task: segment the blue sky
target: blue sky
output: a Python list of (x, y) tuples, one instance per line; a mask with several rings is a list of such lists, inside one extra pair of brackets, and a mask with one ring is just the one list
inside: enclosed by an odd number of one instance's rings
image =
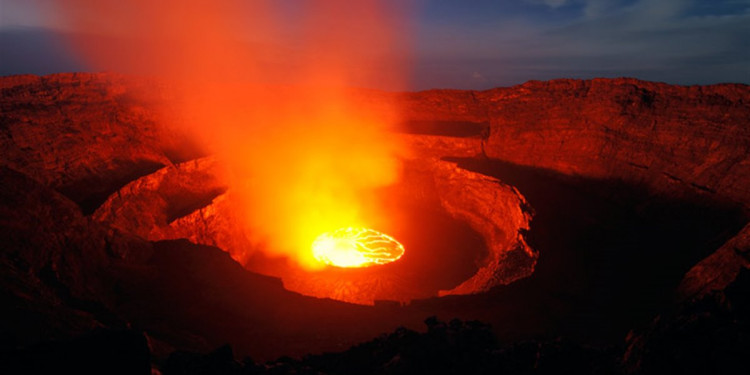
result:
[[(750, 0), (521, 0), (517, 1), (489, 0), (413, 0), (411, 6), (402, 6), (409, 24), (408, 51), (410, 89), (446, 88), (479, 89), (519, 84), (529, 80), (544, 80), (560, 78), (628, 77), (679, 84), (707, 84), (725, 82), (750, 83)], [(86, 65), (66, 48), (60, 27), (49, 23), (47, 16), (55, 11), (48, 0), (0, 0), (0, 75), (24, 73), (43, 74), (62, 71), (87, 70)], [(301, 16), (296, 2), (286, 0), (291, 19)], [(386, 0), (400, 5), (404, 1)]]

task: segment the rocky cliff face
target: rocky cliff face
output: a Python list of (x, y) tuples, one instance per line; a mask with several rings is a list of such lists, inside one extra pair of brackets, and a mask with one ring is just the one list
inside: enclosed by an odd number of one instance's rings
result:
[(529, 224), (532, 215), (528, 204), (522, 195), (514, 188), (496, 179), (463, 169), (445, 162), (435, 162), (434, 167), (435, 184), (441, 204), (450, 214), (468, 223), (484, 238), (488, 247), (488, 255), (479, 261), (479, 268), (476, 274), (451, 290), (441, 291), (440, 295), (459, 294), (469, 294), (487, 291), (496, 286), (507, 284), (532, 274), (539, 253), (527, 246), (524, 236), (529, 229)]
[[(730, 199), (746, 207), (750, 206), (750, 165), (747, 156), (750, 145), (748, 86), (735, 84), (685, 87), (627, 79), (597, 79), (589, 81), (559, 80), (544, 82), (529, 82), (523, 85), (477, 92), (448, 91), (444, 90), (402, 94), (408, 120), (489, 122), (490, 135), (481, 142), (481, 148), (487, 157), (523, 165), (546, 168), (564, 173), (597, 178), (615, 178), (646, 185), (651, 189), (673, 193), (686, 190)], [(457, 145), (456, 152), (464, 152), (465, 147)]]
[(0, 103), (0, 148), (3, 156), (2, 163), (31, 177), (38, 181), (59, 191), (81, 206), (85, 213), (91, 213), (111, 194), (128, 182), (172, 163), (194, 157), (196, 150), (183, 134), (160, 116), (158, 109), (166, 102), (157, 82), (104, 74), (63, 74), (46, 77), (18, 76), (4, 78), (0, 84), (2, 99)]
[(125, 232), (134, 234), (148, 240), (156, 240), (182, 238), (190, 239), (197, 243), (212, 245), (228, 245), (216, 239), (208, 240), (197, 227), (191, 228), (193, 233), (181, 232), (175, 233), (175, 228), (183, 227), (174, 223), (186, 221), (185, 216), (206, 215), (205, 207), (209, 205), (227, 190), (226, 182), (220, 179), (221, 167), (214, 158), (202, 158), (169, 166), (130, 182), (108, 198), (93, 214), (92, 218)]
[[(167, 167), (133, 181), (114, 194), (93, 214), (93, 218), (121, 231), (134, 234), (151, 241), (186, 238), (196, 243), (220, 247), (230, 253), (233, 258), (255, 271), (281, 277), (288, 289), (305, 294), (356, 303), (373, 304), (375, 300), (384, 299), (406, 302), (412, 299), (429, 297), (437, 292), (419, 292), (418, 284), (426, 282), (421, 279), (412, 280), (368, 271), (368, 277), (360, 277), (345, 273), (309, 273), (299, 270), (271, 268), (266, 269), (251, 262), (250, 258), (256, 251), (256, 245), (248, 240), (248, 233), (252, 233), (252, 228), (244, 228), (241, 220), (233, 209), (232, 192), (224, 193), (225, 188), (219, 176), (219, 167), (214, 159), (204, 158)], [(487, 255), (478, 261), (478, 271), (470, 278), (451, 290), (442, 291), (441, 294), (466, 294), (484, 292), (495, 286), (506, 284), (531, 274), (538, 254), (525, 243), (523, 235), (528, 230), (531, 217), (528, 204), (518, 191), (496, 179), (458, 168), (456, 164), (434, 159), (409, 160), (411, 178), (400, 189), (405, 199), (435, 202), (454, 218), (467, 223), (484, 238), (488, 251)]]
[(693, 267), (685, 276), (678, 288), (679, 299), (701, 299), (711, 292), (717, 290), (721, 291), (728, 287), (738, 276), (742, 269), (750, 269), (750, 224), (748, 224), (735, 236), (724, 244), (712, 254)]
[[(154, 356), (165, 356), (176, 348), (206, 351), (230, 341), (244, 353), (252, 352), (270, 358), (290, 350), (302, 355), (311, 347), (334, 349), (343, 343), (350, 345), (392, 328), (390, 323), (374, 319), (377, 313), (358, 306), (301, 296), (284, 289), (280, 280), (247, 272), (224, 252), (214, 247), (193, 245), (187, 240), (151, 242), (84, 215), (76, 204), (63, 195), (18, 172), (5, 167), (0, 167), (0, 268), (0, 308), (2, 343), (0, 372), (15, 373), (5, 367), (9, 364), (23, 368), (55, 368), (54, 363), (37, 364), (29, 363), (37, 352), (20, 353), (28, 356), (19, 358), (6, 351), (49, 340), (67, 340), (104, 328), (118, 331), (130, 329), (148, 332), (148, 348), (140, 341), (122, 349), (150, 350)], [(39, 361), (47, 361), (59, 354), (60, 348), (42, 346)], [(371, 321), (362, 327), (360, 321)], [(77, 359), (86, 357), (76, 352)]]
[(3, 291), (3, 334), (16, 337), (22, 344), (50, 338), (61, 339), (84, 333), (102, 325), (120, 329), (127, 324), (109, 309), (115, 298), (111, 291), (116, 281), (109, 272), (114, 263), (142, 260), (150, 256), (151, 246), (143, 240), (115, 232), (82, 215), (76, 204), (57, 192), (7, 167), (0, 167), (0, 225), (2, 278), (0, 283)]
[[(750, 86), (737, 84), (685, 87), (628, 79), (595, 79), (590, 81), (562, 80), (528, 83), (518, 86), (475, 92), (441, 90), (401, 95), (409, 120), (435, 123), (465, 121), (489, 124), (489, 136), (466, 138), (454, 143), (441, 136), (413, 137), (412, 145), (448, 156), (470, 157), (481, 156), (527, 166), (539, 167), (570, 175), (622, 181), (644, 187), (654, 195), (707, 199), (737, 206), (747, 212), (750, 206)], [(697, 265), (683, 282), (679, 293), (686, 297), (700, 290), (707, 291), (713, 286), (723, 287), (733, 280), (738, 268), (749, 267), (743, 255), (749, 250), (742, 231), (714, 255)]]
[[(214, 174), (215, 164), (179, 132), (180, 116), (165, 118), (162, 108), (173, 100), (160, 90), (162, 83), (104, 74), (63, 74), (44, 77), (22, 76), (0, 78), (0, 210), (4, 301), (3, 322), (26, 321), (14, 327), (13, 333), (31, 340), (45, 336), (63, 337), (99, 326), (118, 327), (133, 321), (159, 335), (157, 342), (186, 343), (204, 349), (225, 337), (211, 332), (215, 329), (238, 340), (258, 330), (243, 320), (263, 325), (263, 317), (279, 311), (271, 307), (239, 314), (232, 311), (250, 310), (268, 296), (292, 311), (296, 302), (314, 310), (322, 306), (325, 312), (311, 317), (290, 312), (285, 316), (301, 330), (319, 320), (325, 323), (308, 334), (334, 348), (337, 337), (325, 336), (333, 330), (343, 335), (361, 319), (374, 319), (383, 312), (306, 299), (283, 290), (278, 283), (265, 278), (244, 282), (246, 274), (225, 256), (220, 261), (215, 248), (151, 241), (183, 238), (228, 250), (237, 259), (243, 260), (231, 249), (251, 245), (231, 230), (226, 184)], [(413, 147), (413, 158), (423, 167), (413, 170), (425, 184), (416, 189), (485, 238), (488, 252), (479, 259), (473, 276), (451, 288), (443, 288), (443, 294), (478, 293), (529, 275), (543, 256), (526, 245), (525, 233), (534, 226), (524, 193), (501, 180), (459, 167), (445, 158), (502, 161), (551, 171), (562, 175), (621, 182), (642, 188), (652, 200), (668, 197), (699, 199), (750, 211), (750, 91), (745, 84), (685, 87), (626, 79), (588, 81), (558, 80), (478, 92), (446, 90), (407, 93), (357, 92), (364, 105), (376, 108), (384, 102), (398, 102), (405, 118), (401, 138)], [(678, 293), (688, 300), (732, 285), (747, 266), (747, 227), (687, 273)], [(217, 302), (233, 324), (205, 324), (196, 338), (180, 330), (201, 324)], [(112, 290), (149, 293), (151, 305), (129, 304), (111, 296)], [(227, 287), (250, 292), (256, 287), (269, 292), (248, 302), (232, 301), (231, 293), (217, 293)], [(160, 301), (173, 302), (190, 313), (186, 318), (163, 312)], [(389, 323), (363, 328), (347, 338), (368, 336), (398, 321), (395, 317)], [(189, 280), (195, 295), (180, 295), (179, 282), (187, 272), (198, 275)], [(339, 329), (338, 311), (346, 310), (347, 326)], [(215, 284), (206, 285), (202, 278), (226, 276)], [(423, 320), (424, 308), (418, 306), (410, 313)], [(201, 263), (212, 271), (199, 273)], [(202, 258), (194, 250), (213, 254)], [(277, 347), (298, 342), (291, 338)], [(153, 270), (172, 266), (163, 274)], [(50, 327), (34, 328), (41, 321)], [(154, 256), (154, 246), (164, 251)], [(174, 325), (164, 329), (163, 321)]]

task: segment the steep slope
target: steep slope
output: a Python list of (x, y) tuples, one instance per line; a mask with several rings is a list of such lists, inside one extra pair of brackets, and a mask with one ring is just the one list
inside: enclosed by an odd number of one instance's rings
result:
[[(225, 185), (202, 172), (211, 164), (179, 129), (180, 115), (160, 110), (174, 100), (159, 89), (163, 83), (106, 74), (63, 74), (43, 77), (21, 76), (0, 78), (0, 197), (4, 334), (19, 338), (12, 346), (47, 338), (70, 337), (99, 326), (120, 327), (131, 323), (155, 336), (154, 341), (164, 352), (176, 347), (206, 350), (230, 338), (245, 353), (305, 353), (311, 350), (340, 348), (401, 324), (415, 324), (434, 312), (497, 319), (499, 332), (545, 329), (557, 323), (567, 333), (587, 325), (603, 327), (612, 307), (570, 305), (556, 300), (592, 294), (604, 299), (592, 303), (607, 304), (607, 294), (646, 303), (670, 300), (669, 294), (639, 296), (652, 280), (636, 278), (669, 275), (669, 280), (657, 280), (660, 292), (674, 289), (687, 259), (683, 248), (673, 248), (682, 228), (698, 231), (706, 221), (695, 220), (702, 207), (719, 207), (706, 216), (727, 228), (708, 228), (705, 234), (681, 237), (702, 239), (689, 256), (718, 250), (689, 271), (678, 293), (686, 300), (731, 286), (748, 265), (747, 220), (750, 196), (750, 87), (736, 84), (684, 87), (628, 79), (536, 82), (479, 92), (446, 90), (400, 93), (353, 90), (365, 107), (397, 102), (403, 109), (402, 139), (413, 146), (414, 160), (428, 160), (443, 172), (430, 175), (452, 202), (442, 201), (447, 210), (471, 225), (494, 246), (498, 237), (525, 245), (527, 228), (539, 243), (539, 267), (576, 264), (609, 266), (622, 259), (637, 277), (623, 280), (615, 294), (576, 284), (590, 275), (566, 275), (567, 268), (546, 274), (561, 288), (528, 293), (550, 285), (528, 278), (499, 289), (496, 275), (511, 280), (528, 275), (536, 262), (536, 252), (526, 247), (502, 249), (524, 255), (517, 274), (494, 273), (474, 280), (466, 289), (490, 292), (477, 296), (451, 296), (418, 301), (407, 307), (362, 307), (304, 297), (285, 291), (277, 281), (250, 274), (216, 248), (175, 241), (151, 243), (143, 238), (213, 238), (221, 248), (214, 231), (193, 231), (221, 202)], [(609, 253), (598, 248), (570, 248), (565, 240), (578, 235), (565, 230), (581, 230), (596, 246), (610, 244), (590, 233), (603, 229), (605, 234), (622, 236)], [(492, 234), (498, 212), (490, 210), (506, 201), (493, 195), (499, 188), (513, 204), (515, 227)], [(559, 203), (539, 183), (568, 179), (582, 179), (585, 183), (568, 185), (574, 200)], [(533, 179), (517, 184), (498, 171), (503, 162), (532, 169)], [(657, 240), (636, 258), (626, 258), (630, 236)], [(524, 197), (546, 209), (553, 207), (555, 215), (537, 211), (543, 232), (535, 232)], [(592, 217), (566, 217), (566, 210), (589, 203), (588, 196), (597, 196)], [(635, 212), (622, 222), (604, 209), (611, 205)], [(658, 220), (677, 220), (682, 211), (691, 215), (689, 225), (666, 225)], [(621, 199), (621, 185), (638, 192), (638, 199)], [(653, 305), (632, 307), (641, 316), (653, 316)], [(263, 326), (276, 317), (294, 324)], [(619, 311), (627, 308), (628, 300), (612, 303)], [(272, 332), (279, 339), (269, 343), (262, 337)], [(633, 316), (623, 315), (618, 324), (626, 324)], [(479, 268), (498, 260), (488, 256)], [(601, 276), (609, 269), (586, 270)], [(587, 246), (587, 237), (571, 243)], [(537, 178), (546, 172), (556, 176), (550, 179)], [(659, 262), (636, 262), (651, 257)], [(252, 296), (245, 301), (234, 293)], [(619, 267), (613, 276), (625, 276)]]

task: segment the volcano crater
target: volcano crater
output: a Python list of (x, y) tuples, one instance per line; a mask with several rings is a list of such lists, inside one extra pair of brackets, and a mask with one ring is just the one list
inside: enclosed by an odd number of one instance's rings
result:
[[(382, 230), (400, 240), (406, 248), (404, 256), (396, 262), (364, 268), (346, 269), (331, 266), (316, 270), (306, 269), (285, 258), (270, 256), (264, 245), (253, 241), (253, 228), (244, 228), (232, 192), (226, 190), (219, 163), (214, 157), (207, 157), (169, 166), (131, 182), (109, 198), (93, 215), (95, 219), (124, 232), (135, 234), (152, 241), (186, 238), (195, 243), (214, 246), (223, 249), (250, 271), (280, 278), (287, 289), (306, 295), (360, 304), (373, 304), (378, 300), (397, 301), (404, 304), (414, 300), (449, 294), (469, 294), (483, 292), (497, 285), (507, 284), (532, 273), (538, 254), (524, 242), (523, 233), (528, 230), (531, 217), (530, 209), (524, 197), (514, 188), (494, 178), (460, 168), (454, 163), (437, 159), (405, 160), (402, 182), (373, 192), (390, 217)], [(180, 218), (173, 215), (179, 210), (185, 213)]]

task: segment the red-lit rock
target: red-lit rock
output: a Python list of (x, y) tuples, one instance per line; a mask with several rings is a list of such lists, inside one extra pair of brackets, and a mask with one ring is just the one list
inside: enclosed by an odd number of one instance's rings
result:
[(93, 214), (93, 218), (113, 227), (151, 241), (186, 238), (194, 243), (218, 247), (230, 253), (234, 259), (244, 264), (248, 250), (252, 245), (246, 236), (246, 231), (237, 223), (241, 222), (226, 195), (226, 182), (221, 173), (222, 167), (213, 157), (207, 157), (168, 166), (129, 183), (107, 199)]
[(747, 152), (750, 142), (748, 87), (744, 85), (723, 85), (684, 87), (627, 79), (608, 80), (598, 79), (589, 81), (562, 80), (546, 82), (530, 82), (515, 89), (518, 96), (509, 98), (503, 89), (489, 90), (485, 99), (492, 103), (490, 111), (492, 130), (485, 147), (486, 156), (520, 164), (553, 169), (565, 173), (600, 178), (617, 178), (646, 185), (655, 190), (678, 192), (683, 189), (720, 195), (750, 207), (750, 163)]
[[(241, 226), (243, 221), (235, 217), (231, 192), (219, 195), (222, 184), (212, 173), (217, 167), (212, 159), (202, 159), (165, 168), (128, 184), (104, 203), (95, 213), (93, 217), (121, 230), (152, 240), (186, 238), (196, 243), (220, 247), (232, 254), (233, 258), (245, 264), (253, 252), (254, 245), (247, 237), (248, 229)], [(531, 217), (527, 202), (517, 190), (493, 178), (459, 168), (453, 163), (427, 158), (410, 161), (409, 165), (418, 166), (412, 173), (421, 176), (409, 181), (408, 191), (416, 191), (418, 195), (407, 199), (434, 200), (456, 219), (466, 222), (484, 238), (488, 249), (488, 255), (478, 261), (478, 273), (454, 289), (440, 292), (444, 294), (466, 294), (484, 292), (494, 286), (506, 284), (531, 274), (538, 254), (526, 245), (522, 233), (528, 230)], [(357, 271), (370, 276), (361, 277), (348, 273), (329, 272), (324, 274), (290, 270), (257, 269), (257, 271), (281, 276), (289, 289), (306, 294), (358, 303), (371, 304), (377, 299), (388, 299), (406, 302), (413, 298), (422, 298), (430, 296), (408, 286), (403, 278)], [(170, 207), (186, 201), (186, 197), (194, 197), (187, 202), (204, 203), (168, 221)]]
[[(749, 143), (747, 85), (723, 85), (684, 87), (627, 79), (598, 79), (588, 81), (558, 80), (483, 91), (435, 90), (416, 93), (391, 94), (374, 91), (358, 91), (362, 104), (376, 108), (383, 103), (399, 103), (406, 121), (465, 121), (490, 123), (489, 136), (465, 138), (410, 134), (402, 136), (415, 152), (415, 158), (466, 157), (482, 156), (589, 177), (623, 180), (669, 194), (698, 193), (750, 206), (750, 175), (746, 152)], [(154, 112), (168, 100), (153, 82), (112, 75), (64, 74), (44, 77), (26, 76), (9, 77), (2, 80), (4, 136), (0, 137), (5, 163), (68, 195), (86, 210), (93, 209), (119, 186), (181, 158), (176, 153), (187, 141), (161, 136), (166, 129), (155, 125), (162, 120)], [(129, 200), (136, 192), (148, 189), (131, 186), (112, 197), (97, 213), (96, 218), (150, 239), (187, 237), (195, 241), (231, 249), (248, 246), (246, 240), (234, 240), (239, 233), (223, 233), (212, 228), (222, 227), (227, 210), (221, 208), (224, 197), (198, 211), (177, 213), (166, 196), (198, 194), (187, 186), (171, 189), (155, 188), (156, 193)], [(154, 184), (166, 172), (159, 172), (137, 184)], [(172, 177), (171, 181), (188, 181), (193, 176)], [(143, 216), (134, 219), (127, 212), (143, 212)], [(117, 199), (131, 201), (115, 209)], [(463, 212), (464, 220), (479, 222)]]
[(433, 170), (436, 187), (441, 205), (453, 216), (468, 223), (485, 239), (488, 249), (487, 257), (478, 261), (479, 269), (476, 274), (453, 289), (439, 292), (443, 295), (480, 293), (498, 285), (504, 285), (532, 274), (539, 254), (527, 245), (523, 234), (528, 231), (531, 214), (528, 204), (524, 198), (516, 189), (494, 178), (459, 168), (453, 164), (445, 162), (436, 162)]
[(214, 158), (202, 158), (182, 163), (171, 165), (131, 182), (109, 197), (94, 213), (91, 217), (114, 228), (137, 235), (145, 239), (156, 240), (176, 237), (168, 234), (173, 222), (193, 213), (209, 204), (212, 200), (226, 191), (226, 183), (217, 177), (221, 168)]
[(19, 340), (18, 344), (26, 344), (45, 339), (61, 339), (84, 333), (101, 326), (120, 328), (125, 327), (125, 322), (117, 317), (110, 308), (116, 298), (111, 292), (115, 281), (110, 268), (114, 262), (138, 262), (150, 256), (150, 243), (112, 231), (81, 214), (80, 209), (66, 197), (22, 174), (5, 167), (0, 167), (0, 240), (3, 248), (0, 252), (0, 286), (3, 298), (0, 308), (5, 335), (15, 335)]
[[(747, 151), (750, 144), (750, 129), (748, 125), (750, 86), (739, 84), (724, 84), (708, 86), (679, 86), (621, 78), (615, 79), (531, 81), (522, 85), (476, 92), (448, 90), (435, 90), (397, 95), (403, 105), (406, 120), (459, 121), (490, 122), (490, 135), (480, 146), (486, 156), (518, 164), (549, 169), (564, 173), (597, 178), (616, 178), (674, 194), (688, 191), (720, 196), (750, 207), (750, 171)], [(454, 152), (464, 154), (464, 146), (458, 142)]]
[(3, 130), (0, 134), (0, 149), (3, 155), (2, 163), (31, 177), (63, 193), (81, 206), (86, 214), (94, 211), (108, 196), (127, 183), (171, 163), (193, 157), (196, 153), (188, 140), (172, 126), (166, 126), (156, 110), (166, 102), (157, 82), (108, 74), (75, 73), (44, 76), (14, 76), (1, 79), (0, 121)]
[[(750, 125), (750, 87), (742, 84), (723, 84), (707, 86), (679, 86), (622, 78), (616, 79), (533, 81), (521, 85), (478, 92), (435, 90), (402, 95), (407, 120), (442, 120), (490, 122), (490, 133), (487, 139), (467, 139), (474, 144), (469, 149), (465, 138), (453, 145), (443, 137), (419, 137), (413, 142), (428, 151), (433, 145), (445, 156), (468, 157), (480, 150), (483, 156), (522, 165), (548, 169), (566, 174), (593, 178), (618, 180), (644, 187), (652, 193), (676, 197), (697, 195), (739, 206), (750, 212)], [(738, 267), (748, 267), (744, 257), (727, 250), (745, 242), (740, 234), (690, 272), (680, 292), (688, 294), (730, 282), (726, 278), (736, 274)]]
[[(46, 332), (81, 332), (102, 324), (115, 325), (124, 322), (108, 314), (115, 311), (176, 343), (222, 343), (226, 337), (263, 346), (263, 340), (250, 335), (282, 309), (296, 325), (290, 331), (307, 329), (308, 339), (325, 341), (330, 349), (340, 342), (330, 329), (351, 339), (354, 328), (362, 339), (387, 326), (362, 327), (356, 323), (379, 315), (367, 309), (304, 298), (282, 290), (277, 281), (268, 281), (270, 293), (284, 308), (263, 305), (266, 295), (247, 301), (232, 301), (232, 290), (253, 291), (257, 287), (242, 268), (216, 249), (181, 242), (160, 244), (164, 253), (153, 259), (151, 243), (141, 240), (183, 238), (229, 250), (241, 247), (237, 234), (226, 231), (230, 204), (220, 181), (211, 178), (209, 159), (178, 163), (200, 155), (172, 126), (180, 127), (179, 114), (167, 119), (156, 115), (157, 108), (175, 99), (162, 96), (153, 82), (105, 74), (66, 74), (43, 77), (21, 76), (0, 78), (0, 163), (3, 167), (0, 205), (4, 302), (4, 316), (26, 318), (16, 329), (23, 335), (41, 337)], [(399, 102), (406, 120), (489, 123), (489, 133), (470, 137), (411, 134), (400, 136), (414, 149), (413, 159), (425, 161), (417, 180), (432, 181), (415, 189), (473, 227), (488, 240), (488, 255), (480, 260), (477, 274), (444, 295), (482, 291), (530, 274), (537, 256), (520, 235), (531, 225), (522, 193), (499, 181), (439, 160), (446, 157), (487, 158), (599, 180), (614, 180), (641, 187), (655, 198), (697, 196), (750, 210), (750, 126), (750, 87), (736, 84), (685, 87), (627, 79), (598, 79), (589, 81), (557, 80), (477, 92), (445, 90), (395, 94), (361, 90), (362, 103), (376, 108), (384, 102)], [(748, 264), (748, 226), (688, 272), (679, 291), (685, 299), (729, 286)], [(153, 299), (146, 302), (131, 298), (121, 305), (111, 297), (115, 290), (133, 292), (133, 282)], [(228, 323), (206, 321), (217, 303)], [(164, 303), (186, 310), (186, 317), (165, 311)], [(325, 305), (327, 313), (308, 317), (305, 310)], [(382, 285), (388, 290), (400, 287), (402, 280), (389, 278)], [(300, 342), (289, 339), (274, 342), (277, 348)], [(183, 331), (202, 324), (198, 337)], [(331, 289), (343, 295), (352, 291), (340, 285)], [(348, 323), (341, 323), (339, 311), (347, 310)], [(180, 289), (188, 272), (190, 290)], [(49, 319), (47, 326), (40, 328), (35, 323)], [(96, 211), (93, 221), (82, 214)], [(425, 312), (415, 305), (414, 316)]]
[(748, 224), (734, 237), (728, 241), (712, 254), (690, 269), (678, 287), (678, 294), (681, 299), (699, 299), (714, 290), (723, 290), (734, 281), (743, 268), (750, 269), (750, 224)]

